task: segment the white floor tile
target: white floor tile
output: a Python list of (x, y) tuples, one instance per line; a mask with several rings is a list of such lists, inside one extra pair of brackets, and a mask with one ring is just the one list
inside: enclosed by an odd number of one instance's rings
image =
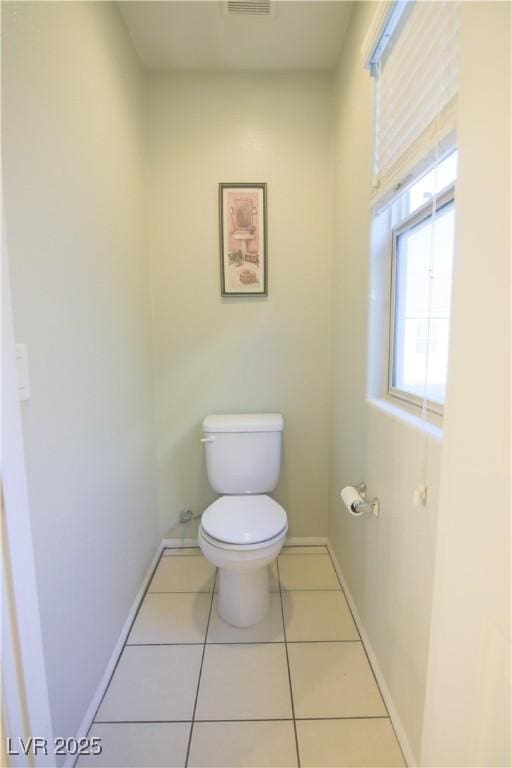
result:
[(322, 643), (289, 643), (288, 649), (295, 713), (296, 718), (363, 717), (379, 716), (387, 714), (361, 642), (342, 642), (338, 643), (324, 642)]
[(191, 720), (196, 692), (203, 647), (198, 645), (170, 646), (127, 646), (124, 650), (96, 717), (96, 721), (128, 721)]
[(285, 648), (284, 644), (275, 644), (207, 645), (202, 670), (196, 714), (197, 720), (245, 720), (265, 718), (291, 718), (291, 704)]
[(188, 765), (192, 768), (262, 768), (285, 768), (297, 766), (297, 758), (293, 722), (275, 721), (266, 722), (194, 723)]
[[(278, 561), (283, 592), (280, 596), (276, 562), (270, 565), (271, 609), (267, 617), (255, 627), (244, 629), (233, 628), (218, 617), (214, 594), (191, 741), (189, 768), (296, 767), (297, 761), (281, 606), (283, 602), (301, 764), (306, 768), (388, 768), (405, 764), (345, 599), (328, 555), (322, 547), (304, 547), (300, 553), (284, 550)], [(216, 571), (194, 547), (164, 553), (139, 612), (90, 734), (102, 738), (102, 755), (80, 757), (77, 768), (150, 768), (184, 766)]]
[(148, 591), (153, 592), (211, 592), (213, 588), (215, 569), (203, 556), (197, 557), (174, 557), (162, 557), (154, 575)]
[(328, 554), (314, 555), (290, 555), (280, 556), (278, 563), (282, 590), (340, 590), (340, 585)]
[(128, 639), (128, 644), (175, 643), (199, 643), (204, 642), (211, 600), (211, 595), (202, 593), (147, 593), (142, 604)]
[(78, 768), (182, 768), (185, 764), (190, 728), (190, 723), (117, 723), (113, 724), (94, 724), (88, 737), (97, 737), (101, 740), (102, 752), (97, 756), (82, 756), (77, 763)]
[(290, 591), (282, 593), (286, 630), (286, 637), (289, 642), (300, 641), (358, 640), (359, 636), (344, 595), (341, 591)]
[(305, 768), (378, 768), (397, 768), (405, 765), (398, 743), (388, 718), (376, 719), (305, 721), (297, 721), (297, 731), (301, 764)]
[(256, 642), (284, 642), (284, 637), (280, 594), (271, 594), (270, 611), (264, 619), (252, 627), (246, 628), (238, 628), (228, 624), (222, 620), (218, 614), (218, 599), (215, 595), (210, 621), (207, 640), (208, 643), (233, 643)]

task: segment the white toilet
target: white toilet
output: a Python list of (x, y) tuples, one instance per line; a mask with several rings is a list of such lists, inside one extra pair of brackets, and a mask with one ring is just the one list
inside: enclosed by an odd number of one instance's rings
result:
[(280, 472), (283, 417), (279, 414), (208, 415), (203, 422), (203, 428), (207, 470), (210, 485), (217, 493), (224, 494), (204, 511), (198, 533), (199, 545), (205, 557), (219, 568), (218, 611), (223, 620), (238, 627), (249, 627), (264, 618), (270, 606), (269, 583), (269, 564), (276, 559), (284, 543), (288, 528), (286, 512), (280, 505), (266, 494), (276, 487)]

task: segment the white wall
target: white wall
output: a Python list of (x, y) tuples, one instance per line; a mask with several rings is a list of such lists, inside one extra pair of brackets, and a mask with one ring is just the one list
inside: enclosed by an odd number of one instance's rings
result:
[[(150, 241), (154, 312), (159, 468), (159, 504), (162, 532), (175, 521), (181, 508), (189, 507), (198, 513), (215, 497), (208, 485), (199, 437), (202, 418), (211, 412), (280, 411), (285, 416), (284, 465), (276, 496), (288, 510), (291, 536), (326, 535), (329, 395), (330, 187), (330, 84), (327, 74), (189, 73), (149, 77), (149, 147)], [(269, 298), (221, 298), (218, 243), (218, 182), (268, 182)]]
[(510, 214), (511, 207), (510, 150), (511, 132), (510, 3), (462, 3), (461, 30), (461, 70), (458, 127), (460, 174), (457, 189), (457, 215), (453, 307), (445, 437), (442, 460), (439, 517), (426, 714), (422, 764), (432, 766), (507, 766), (511, 764), (510, 613)]
[[(460, 82), (458, 125), (459, 167), (451, 352), (440, 492), (440, 443), (431, 435), (426, 444), (429, 501), (425, 509), (411, 505), (412, 490), (421, 473), (425, 438), (411, 425), (365, 401), (366, 379), (367, 320), (370, 298), (368, 233), (370, 224), (368, 197), (371, 179), (373, 85), (361, 65), (360, 48), (376, 6), (361, 3), (355, 7), (336, 78), (336, 155), (334, 223), (333, 340), (333, 404), (329, 534), (389, 690), (414, 761), (433, 766), (501, 766), (510, 764), (510, 337), (508, 332), (510, 293), (510, 6), (499, 3), (462, 3)], [(354, 520), (343, 511), (338, 496), (340, 486), (366, 478), (370, 494), (381, 498), (381, 518)]]
[(44, 647), (54, 732), (66, 737), (75, 733), (100, 678), (157, 543), (154, 485), (150, 321), (144, 223), (144, 173), (141, 78), (127, 35), (114, 5), (104, 3), (36, 3), (2, 3), (3, 179), (16, 339), (28, 344), (32, 400), (22, 405), (26, 464)]
[[(509, 351), (503, 326), (508, 300), (507, 157), (510, 126), (506, 86), (509, 10), (505, 4), (464, 4), (460, 137), (461, 173), (458, 188), (458, 252), (452, 344), (425, 733), (423, 725), (436, 539), (440, 443), (428, 437), (428, 507), (412, 507), (412, 492), (421, 472), (424, 436), (410, 424), (366, 402), (369, 236), (373, 101), (373, 83), (361, 65), (359, 50), (376, 6), (356, 3), (334, 83), (334, 226), (331, 239), (331, 83), (325, 74), (189, 74), (149, 76), (145, 102), (138, 67), (114, 6), (104, 3), (3, 3), (3, 107), (4, 181), (16, 335), (29, 345), (32, 398), (23, 408), (25, 446), (45, 651), (55, 733), (74, 734), (101, 674), (158, 538), (186, 505), (199, 512), (211, 499), (199, 441), (201, 418), (210, 411), (282, 410), (286, 420), (284, 468), (277, 495), (289, 512), (292, 535), (323, 535), (327, 530), (327, 490), (329, 468), (329, 535), (378, 660), (414, 756), (431, 765), (503, 765), (507, 732), (507, 691), (499, 658), (507, 659), (508, 599), (508, 423), (504, 417)], [(217, 190), (218, 181), (267, 181), (269, 188), (269, 298), (220, 299)], [(381, 501), (381, 517), (355, 520), (342, 510), (338, 489), (363, 478)], [(143, 118), (148, 113), (149, 223), (154, 336), (151, 340), (146, 268)], [(159, 518), (153, 493), (151, 344), (155, 346), (159, 479)], [(476, 407), (491, 381), (493, 390), (485, 409)], [(503, 504), (486, 507), (488, 487)], [(497, 701), (504, 720), (495, 719)]]
[[(377, 6), (371, 3), (356, 3), (335, 78), (335, 184), (333, 246), (332, 398), (329, 536), (392, 697), (414, 760), (419, 759), (427, 667), (440, 457), (440, 441), (433, 436), (427, 437), (411, 424), (366, 402), (369, 298), (370, 290), (369, 260), (370, 196), (372, 177), (372, 135), (374, 90), (372, 78), (362, 65), (360, 49)], [(345, 510), (338, 495), (342, 486), (366, 480), (369, 494), (380, 497), (381, 517), (352, 518)], [(427, 507), (412, 506), (413, 489), (421, 476), (426, 438), (428, 499)]]

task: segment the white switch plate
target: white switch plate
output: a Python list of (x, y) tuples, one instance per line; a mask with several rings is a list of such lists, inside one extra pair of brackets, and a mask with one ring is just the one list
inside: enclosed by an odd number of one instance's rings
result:
[(413, 494), (413, 502), (414, 506), (425, 506), (427, 501), (427, 484), (419, 483), (416, 487)]
[(16, 344), (16, 360), (18, 384), (19, 400), (24, 401), (30, 399), (30, 387), (28, 369), (27, 346), (24, 344)]

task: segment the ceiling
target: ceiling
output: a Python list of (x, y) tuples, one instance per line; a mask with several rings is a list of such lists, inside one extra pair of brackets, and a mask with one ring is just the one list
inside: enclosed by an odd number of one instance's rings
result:
[[(334, 0), (279, 0), (270, 4), (272, 9), (270, 15), (235, 14), (229, 16), (226, 10), (227, 3), (216, 0), (135, 0), (118, 4), (142, 65), (147, 70), (187, 69), (204, 70), (318, 70), (332, 69), (340, 53), (352, 3)], [(246, 0), (236, 6), (244, 5)]]

